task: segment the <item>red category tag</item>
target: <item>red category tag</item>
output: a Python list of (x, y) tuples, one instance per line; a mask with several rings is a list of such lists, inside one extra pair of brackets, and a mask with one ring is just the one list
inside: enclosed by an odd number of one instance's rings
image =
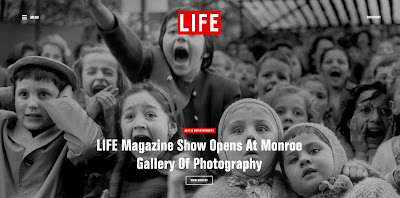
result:
[(217, 35), (221, 34), (221, 11), (178, 11), (178, 34), (185, 34), (192, 35), (196, 34), (207, 35)]
[(183, 133), (216, 133), (216, 129), (214, 128), (183, 128)]

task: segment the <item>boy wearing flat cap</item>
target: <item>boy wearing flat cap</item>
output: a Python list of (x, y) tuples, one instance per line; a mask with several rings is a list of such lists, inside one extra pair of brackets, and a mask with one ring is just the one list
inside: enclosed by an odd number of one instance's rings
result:
[(72, 93), (77, 87), (77, 79), (73, 71), (67, 66), (59, 62), (43, 57), (32, 56), (23, 58), (7, 68), (10, 80), (14, 88), (14, 95), (4, 96), (4, 92), (0, 94), (0, 102), (4, 102), (8, 98), (14, 98), (15, 112), (0, 110), (0, 197), (8, 198), (19, 197), (82, 197), (79, 172), (79, 168), (87, 164), (88, 160), (96, 154), (95, 147), (96, 140), (104, 138), (100, 128), (94, 121), (90, 119), (85, 111), (72, 97)]

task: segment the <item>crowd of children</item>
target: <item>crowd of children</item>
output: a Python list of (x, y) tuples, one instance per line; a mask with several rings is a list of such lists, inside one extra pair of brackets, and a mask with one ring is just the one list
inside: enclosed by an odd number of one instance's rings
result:
[[(354, 36), (355, 45), (345, 49), (337, 45), (333, 37), (321, 36), (312, 42), (307, 64), (294, 47), (285, 43), (278, 43), (266, 52), (252, 54), (246, 43), (231, 42), (224, 51), (215, 50), (209, 35), (181, 35), (177, 33), (177, 10), (195, 10), (189, 7), (172, 9), (163, 19), (158, 45), (143, 47), (137, 35), (99, 0), (82, 0), (83, 4), (95, 22), (106, 44), (101, 46), (83, 43), (75, 50), (75, 62), (70, 58), (72, 54), (64, 40), (56, 34), (41, 41), (36, 57), (34, 48), (24, 43), (18, 43), (7, 61), (7, 69), (0, 68), (0, 197), (82, 197), (86, 198), (147, 197), (320, 197), (400, 197), (400, 53), (393, 40), (385, 40), (377, 45), (376, 53), (372, 55), (370, 35), (364, 31)], [(254, 160), (262, 163), (260, 171), (236, 169), (227, 172), (219, 169), (199, 170), (174, 167), (173, 171), (157, 169), (145, 170), (137, 168), (138, 158), (167, 160), (194, 159), (196, 156), (205, 160), (240, 161)], [(176, 145), (179, 138), (194, 142), (206, 142), (207, 148), (202, 151), (144, 151), (96, 151), (96, 142), (103, 139), (130, 140), (137, 143), (161, 142)], [(261, 151), (262, 140), (287, 143), (296, 142), (302, 143), (302, 149), (297, 151)], [(217, 153), (208, 147), (212, 138), (219, 143), (254, 143), (256, 150), (224, 150)], [(187, 175), (211, 175), (215, 178), (212, 185), (192, 187), (185, 185)], [(217, 128), (216, 133), (204, 134), (183, 134), (182, 128)], [(366, 65), (359, 74), (359, 65)], [(360, 55), (355, 58), (355, 51)]]

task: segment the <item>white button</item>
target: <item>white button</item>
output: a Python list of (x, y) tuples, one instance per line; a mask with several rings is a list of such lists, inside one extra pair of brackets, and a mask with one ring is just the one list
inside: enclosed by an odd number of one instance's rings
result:
[(167, 78), (167, 81), (171, 81), (172, 80), (172, 76), (170, 74)]
[(197, 122), (198, 120), (198, 116), (195, 115), (194, 118)]
[(197, 92), (195, 91), (193, 91), (192, 95), (195, 96), (197, 95)]

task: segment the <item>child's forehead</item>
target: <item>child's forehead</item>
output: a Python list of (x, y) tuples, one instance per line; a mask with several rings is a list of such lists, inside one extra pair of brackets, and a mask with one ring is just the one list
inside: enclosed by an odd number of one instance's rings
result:
[(247, 106), (242, 106), (239, 108), (233, 109), (229, 115), (227, 117), (225, 121), (226, 127), (232, 124), (236, 124), (240, 123), (245, 124), (259, 121), (263, 121), (267, 123), (273, 124), (274, 122), (274, 118), (271, 112), (268, 110), (260, 106), (255, 106), (245, 105)]
[[(306, 99), (299, 93), (286, 93), (276, 97), (275, 100), (274, 108), (278, 106), (288, 106), (288, 105), (292, 106), (296, 106), (304, 108), (306, 107)], [(291, 104), (288, 104), (289, 103)]]
[(288, 64), (287, 64), (275, 58), (268, 58), (260, 64), (260, 70), (263, 71), (271, 71), (287, 73), (288, 71), (290, 74), (291, 68)]
[(175, 17), (173, 17), (167, 21), (166, 26), (168, 28), (173, 27), (177, 27), (177, 25), (178, 21), (177, 16)]
[(36, 80), (29, 78), (26, 79), (18, 80), (15, 83), (15, 88), (16, 90), (21, 89), (35, 90), (40, 89), (45, 89), (56, 88), (58, 91), (58, 89), (52, 80)]

